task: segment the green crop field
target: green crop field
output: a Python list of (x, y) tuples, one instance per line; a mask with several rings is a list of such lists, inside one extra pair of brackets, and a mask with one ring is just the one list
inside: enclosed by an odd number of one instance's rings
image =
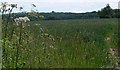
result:
[[(7, 36), (9, 41), (6, 41), (5, 54), (3, 57), (3, 67), (9, 67), (13, 68), (16, 67), (16, 57), (18, 57), (17, 66), (21, 68), (46, 68), (44, 67), (51, 68), (101, 68), (114, 67), (115, 63), (117, 62), (117, 58), (116, 55), (112, 55), (110, 49), (111, 48), (117, 49), (117, 37), (118, 31), (117, 33), (118, 27), (118, 20), (116, 19), (77, 19), (75, 20), (52, 20), (44, 21), (46, 20), (36, 21), (32, 21), (28, 23), (24, 24), (24, 26), (21, 32), (22, 32), (21, 38), (21, 42), (18, 46), (19, 32), (19, 26), (15, 26), (14, 24), (10, 24), (9, 23)], [(16, 55), (16, 50), (19, 45), (19, 47), (18, 51), (19, 56)], [(4, 34), (4, 29), (3, 32)]]

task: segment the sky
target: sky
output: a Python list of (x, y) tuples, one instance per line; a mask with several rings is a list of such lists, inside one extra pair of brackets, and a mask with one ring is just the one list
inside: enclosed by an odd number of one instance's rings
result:
[[(86, 12), (97, 11), (106, 6), (107, 3), (108, 5), (108, 2), (113, 9), (118, 8), (118, 3), (120, 0), (88, 0), (90, 1), (86, 0), (13, 0), (15, 1), (11, 0), (0, 0), (0, 2), (16, 3), (17, 3), (19, 8), (20, 6), (24, 7), (24, 10), (22, 11), (30, 11), (31, 9), (38, 10), (40, 12), (49, 12), (53, 11), (58, 12), (74, 12), (79, 13)], [(34, 8), (33, 8), (31, 4), (34, 4), (38, 7)], [(19, 10), (17, 9), (13, 10), (19, 12)]]

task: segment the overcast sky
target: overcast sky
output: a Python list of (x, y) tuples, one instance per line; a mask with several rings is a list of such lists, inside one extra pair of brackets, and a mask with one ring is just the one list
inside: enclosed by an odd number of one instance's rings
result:
[[(53, 11), (60, 12), (79, 12), (77, 13), (82, 12), (87, 12), (100, 10), (102, 8), (106, 6), (106, 4), (107, 4), (109, 3), (112, 8), (118, 8), (118, 4), (119, 0), (88, 0), (90, 1), (86, 0), (13, 0), (15, 1), (11, 0), (0, 0), (0, 2), (4, 2), (17, 3), (19, 7), (20, 6), (24, 7), (24, 11), (30, 11), (31, 8), (32, 10), (32, 6), (31, 4), (33, 3), (38, 7), (34, 8), (40, 12), (49, 12)], [(17, 11), (19, 10), (14, 10)]]

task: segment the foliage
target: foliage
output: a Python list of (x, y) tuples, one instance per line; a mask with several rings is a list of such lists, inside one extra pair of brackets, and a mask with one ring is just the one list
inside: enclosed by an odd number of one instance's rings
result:
[[(29, 55), (29, 57), (33, 57), (34, 54), (30, 52), (32, 51), (30, 50), (34, 51), (38, 48), (33, 49), (33, 48), (31, 50), (31, 44), (32, 46), (33, 47), (37, 47), (41, 49), (42, 49), (43, 53), (41, 54), (45, 53), (48, 48), (52, 50), (53, 47), (54, 49), (54, 40), (53, 36), (47, 33), (46, 32), (39, 23), (39, 25), (33, 25), (36, 27), (30, 31), (28, 30), (31, 29), (31, 26), (26, 22), (31, 20), (26, 16), (21, 16), (17, 18), (15, 18), (14, 13), (12, 13), (13, 8), (17, 8), (17, 5), (15, 4), (9, 4), (6, 2), (2, 2), (1, 5), (2, 3), (0, 10), (2, 13), (2, 21), (3, 19), (2, 26), (3, 26), (2, 31), (3, 29), (2, 34), (2, 46), (3, 52), (2, 67), (5, 68), (18, 68), (29, 67), (29, 66), (31, 67), (27, 61), (25, 60), (27, 60)], [(36, 62), (36, 56), (34, 60), (34, 58), (31, 60)], [(38, 42), (39, 38), (41, 40), (40, 45)], [(46, 58), (47, 59), (46, 57), (50, 56), (48, 55), (46, 55), (44, 59)], [(36, 36), (35, 34), (34, 36), (34, 32), (37, 32)], [(34, 15), (37, 12), (33, 12)], [(53, 51), (49, 53), (55, 52)], [(21, 7), (20, 9), (22, 9)]]
[[(33, 11), (33, 12), (29, 14), (27, 13), (23, 16), (18, 17), (20, 16), (15, 17), (16, 14), (12, 14), (12, 11), (9, 11), (7, 15), (6, 14), (5, 9), (6, 11), (6, 5), (2, 13), (3, 21), (2, 36), (3, 36), (2, 40), (3, 58), (2, 67), (5, 68), (87, 68), (98, 68), (109, 67), (113, 67), (114, 65), (117, 61), (114, 57), (110, 56), (108, 49), (112, 46), (112, 47), (117, 48), (117, 43), (116, 45), (117, 37), (117, 20), (115, 19), (99, 19), (73, 20), (65, 20), (59, 21), (61, 20), (51, 21), (34, 21), (26, 22), (25, 16), (27, 17), (28, 16), (34, 16), (38, 18), (39, 14)], [(14, 18), (18, 19), (19, 22), (14, 22)], [(14, 4), (9, 6), (16, 8)], [(2, 4), (7, 4), (8, 6), (7, 2)], [(110, 38), (107, 41), (106, 38)], [(34, 7), (36, 7), (35, 4)]]
[[(55, 40), (54, 47), (53, 49), (48, 48), (44, 54), (42, 48), (40, 48), (40, 44), (37, 46), (39, 47), (32, 47), (36, 45), (34, 44), (30, 44), (32, 52), (30, 60), (29, 59), (28, 62), (33, 62), (35, 61), (30, 61), (33, 60), (35, 56), (38, 61), (39, 61), (40, 58), (40, 63), (37, 62), (37, 61), (30, 66), (38, 68), (38, 66), (41, 68), (47, 67), (50, 68), (87, 68), (85, 67), (92, 68), (96, 68), (113, 67), (114, 65), (117, 61), (115, 58), (116, 57), (110, 56), (109, 58), (109, 48), (112, 47), (117, 48), (117, 23), (117, 19), (95, 19), (81, 20), (77, 19), (79, 20), (57, 20), (41, 21), (41, 25), (45, 27), (42, 27), (48, 29), (47, 32), (53, 36)], [(38, 40), (38, 38), (36, 35), (40, 34), (35, 29), (35, 33), (33, 29), (37, 28), (35, 27), (38, 26), (39, 28), (39, 21), (33, 21), (29, 22), (30, 26), (31, 26), (30, 31), (34, 32), (33, 34), (36, 36), (32, 37), (39, 43), (41, 42), (41, 39)], [(106, 40), (107, 37), (111, 37), (111, 39), (107, 41)], [(44, 36), (45, 37), (49, 36), (45, 33)], [(48, 43), (51, 41), (47, 41), (46, 39), (46, 43)], [(37, 55), (32, 55), (32, 54), (36, 54)], [(111, 41), (110, 42), (110, 43), (107, 42)], [(44, 57), (46, 56), (47, 58)]]
[[(33, 14), (32, 12), (28, 12), (28, 13), (24, 14), (26, 13), (15, 13), (15, 17), (25, 16), (27, 14), (27, 15), (31, 20), (32, 21), (37, 21), (42, 19), (49, 20), (59, 20), (72, 19), (94, 19), (99, 18), (99, 14), (98, 16), (97, 12), (93, 12), (83, 13), (65, 13), (61, 12), (49, 13), (38, 13), (38, 11), (35, 15), (35, 13)], [(43, 16), (42, 17), (42, 15), (43, 15)]]
[(102, 8), (100, 12), (99, 10), (100, 17), (103, 18), (111, 18), (113, 13), (112, 14), (112, 9), (108, 3), (105, 8), (104, 6), (103, 10)]
[(101, 19), (102, 18), (119, 18), (120, 16), (120, 12), (119, 14), (120, 10), (120, 9), (112, 9), (108, 3), (106, 6), (107, 7), (105, 7), (98, 11), (98, 13)]

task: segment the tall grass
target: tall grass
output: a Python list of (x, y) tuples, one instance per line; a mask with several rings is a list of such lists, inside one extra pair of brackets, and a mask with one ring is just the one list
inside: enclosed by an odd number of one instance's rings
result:
[[(6, 56), (3, 56), (3, 58), (6, 58), (4, 62), (3, 60), (3, 67), (8, 68), (17, 68), (15, 67), (24, 68), (47, 68), (45, 67), (52, 68), (94, 68), (109, 67), (113, 67), (114, 65), (117, 61), (118, 60), (113, 57), (111, 59), (109, 52), (109, 48), (114, 47), (112, 48), (117, 48), (117, 19), (88, 19), (84, 20), (68, 20), (40, 21), (32, 21), (28, 23), (26, 23), (22, 26), (17, 26), (12, 20), (7, 26), (7, 36), (5, 44), (6, 46)], [(106, 40), (106, 38), (110, 38), (110, 40)]]
[(3, 6), (6, 9), (6, 5), (11, 6), (11, 9), (7, 9), (8, 13), (8, 17), (7, 18), (3, 18), (3, 16), (7, 16), (7, 15), (3, 15), (7, 12), (3, 8), (2, 16), (3, 23), (2, 24), (2, 41), (1, 39), (2, 44), (3, 54), (2, 63), (2, 67), (5, 68), (96, 68), (113, 67), (117, 61), (117, 58), (116, 58), (109, 53), (109, 48), (117, 48), (117, 22), (118, 24), (117, 19), (97, 19), (69, 20), (64, 20), (44, 21), (32, 21), (24, 24), (24, 20), (23, 20), (19, 22), (21, 23), (17, 24), (13, 21), (12, 10), (14, 8), (16, 8), (17, 4), (11, 4), (9, 5), (5, 2)]
[[(111, 59), (109, 56), (109, 48), (112, 47), (117, 49), (117, 22), (118, 24), (117, 19), (95, 19), (89, 20), (91, 19), (87, 19), (83, 20), (65, 20), (59, 21), (61, 20), (51, 21), (45, 21), (41, 22), (44, 26), (48, 28), (50, 34), (51, 33), (55, 38), (57, 47), (60, 49), (58, 50), (62, 52), (61, 53), (63, 60), (60, 61), (63, 61), (63, 67), (110, 67), (114, 66), (114, 65), (116, 61), (116, 59), (112, 59), (115, 62), (111, 62)], [(107, 37), (111, 37), (110, 41), (107, 41), (106, 40)], [(109, 42), (109, 44), (107, 43)]]
[[(87, 68), (85, 67), (90, 68), (113, 67), (114, 65), (117, 61), (118, 60), (113, 57), (111, 58), (109, 55), (109, 48), (112, 47), (117, 48), (117, 23), (117, 19), (90, 19), (86, 20), (65, 20), (45, 21), (32, 21), (28, 23), (26, 23), (30, 25), (22, 29), (21, 44), (21, 45), (19, 48), (19, 56), (18, 67), (21, 68), (47, 68), (45, 67), (54, 68)], [(6, 67), (15, 67), (15, 55), (16, 49), (17, 47), (15, 43), (19, 34), (19, 28), (18, 26), (14, 26), (14, 33), (12, 38), (9, 44), (9, 40), (8, 43), (9, 46), (5, 49), (8, 49), (6, 53), (10, 55), (5, 56), (9, 58), (8, 59), (7, 63), (3, 63), (3, 66), (6, 65)], [(110, 37), (110, 40), (106, 40), (107, 37)]]
[[(2, 45), (0, 41), (0, 68), (1, 70), (2, 67)], [(1, 36), (2, 30), (2, 16), (0, 16), (0, 40), (2, 39), (2, 34)]]

